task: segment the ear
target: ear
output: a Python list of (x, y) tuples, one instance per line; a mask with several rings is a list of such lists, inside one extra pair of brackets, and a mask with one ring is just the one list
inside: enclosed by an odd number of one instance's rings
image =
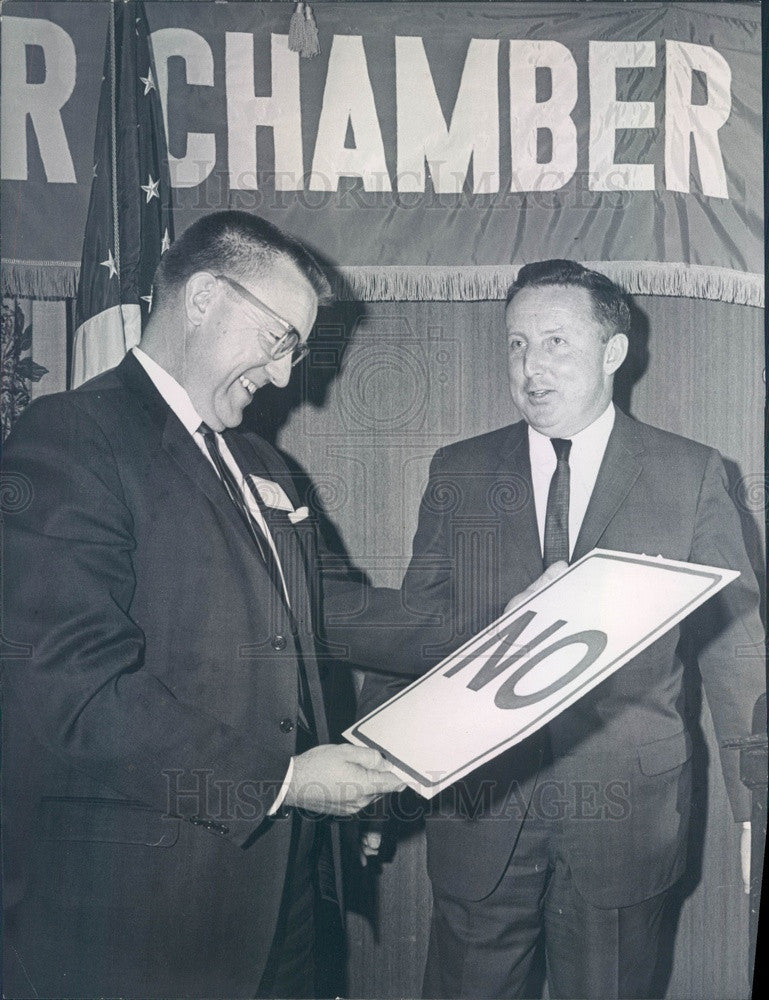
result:
[(610, 338), (605, 347), (604, 356), (604, 369), (607, 374), (612, 375), (619, 369), (627, 356), (629, 344), (627, 336), (623, 334), (616, 334)]
[(194, 273), (188, 280), (185, 286), (184, 304), (187, 317), (196, 327), (202, 323), (218, 291), (218, 283), (214, 275), (209, 272), (203, 271)]

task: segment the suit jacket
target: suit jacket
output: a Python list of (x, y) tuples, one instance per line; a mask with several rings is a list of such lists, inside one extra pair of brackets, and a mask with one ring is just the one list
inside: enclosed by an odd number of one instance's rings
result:
[[(294, 617), (290, 616), (244, 526), (212, 468), (133, 356), (74, 392), (46, 397), (29, 407), (8, 441), (4, 471), (29, 499), (5, 517), (4, 635), (22, 655), (7, 659), (4, 682), (4, 842), (6, 995), (85, 996), (254, 996), (275, 930), (288, 856), (291, 820), (267, 817), (295, 749), (299, 660), (304, 664), (320, 741), (328, 739), (312, 623), (317, 555), (314, 531), (308, 522), (294, 526), (283, 511), (266, 511), (288, 584)], [(279, 480), (298, 507), (286, 468), (272, 448), (256, 436), (228, 432), (225, 437), (243, 468)]]
[[(719, 742), (750, 734), (752, 706), (765, 687), (756, 579), (746, 555), (737, 512), (730, 498), (722, 461), (714, 450), (636, 421), (617, 410), (615, 423), (573, 554), (574, 561), (595, 547), (655, 555), (737, 569), (742, 575), (682, 624), (669, 632), (534, 735), (445, 791), (427, 812), (428, 869), (435, 885), (454, 896), (479, 899), (491, 892), (503, 874), (527, 808), (551, 817), (581, 893), (596, 906), (630, 905), (666, 889), (682, 872), (689, 810), (691, 742), (683, 687), (684, 649), (696, 654)], [(449, 641), (426, 650), (424, 666), (430, 666), (500, 615), (511, 597), (525, 589), (543, 570), (529, 462), (527, 426), (520, 423), (443, 448), (433, 459), (403, 590), (405, 605), (453, 628)], [(749, 819), (748, 793), (739, 780), (737, 751), (724, 749), (720, 758), (735, 819)], [(363, 693), (364, 711), (394, 691), (367, 677)]]

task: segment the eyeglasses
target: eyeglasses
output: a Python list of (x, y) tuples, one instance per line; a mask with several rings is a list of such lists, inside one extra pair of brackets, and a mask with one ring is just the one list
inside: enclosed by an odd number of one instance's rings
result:
[(300, 334), (291, 324), (280, 316), (237, 281), (225, 275), (217, 274), (215, 278), (224, 282), (241, 297), (251, 305), (277, 323), (284, 331), (281, 336), (277, 336), (268, 330), (259, 328), (261, 332), (272, 341), (269, 351), (271, 360), (276, 361), (292, 354), (291, 364), (293, 368), (309, 354), (309, 347), (302, 342)]

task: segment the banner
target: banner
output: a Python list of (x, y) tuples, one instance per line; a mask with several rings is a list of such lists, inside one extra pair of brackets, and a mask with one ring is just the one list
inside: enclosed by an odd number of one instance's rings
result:
[[(538, 730), (628, 662), (740, 574), (736, 571), (648, 556), (595, 549), (567, 569), (564, 574), (497, 620), (419, 679), (342, 734), (353, 744), (378, 749), (408, 785), (428, 798)], [(622, 602), (612, 598), (622, 593)]]
[[(369, 299), (482, 299), (502, 297), (518, 266), (533, 259), (568, 256), (599, 266), (633, 292), (708, 297), (757, 305), (763, 302), (762, 148), (760, 6), (736, 3), (320, 3), (315, 6), (321, 54), (306, 60), (288, 48), (292, 3), (147, 2), (146, 7), (168, 137), (177, 234), (203, 213), (228, 206), (255, 211), (306, 241), (335, 271), (342, 296)], [(108, 3), (10, 3), (4, 5), (2, 44), (2, 212), (5, 291), (23, 294), (72, 294), (79, 259), (92, 169), (91, 154), (108, 12)]]

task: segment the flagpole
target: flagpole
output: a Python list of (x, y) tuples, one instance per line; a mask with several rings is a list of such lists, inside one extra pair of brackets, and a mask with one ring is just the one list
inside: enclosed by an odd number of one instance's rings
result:
[(110, 154), (111, 168), (113, 231), (114, 259), (119, 285), (121, 280), (121, 261), (117, 171), (117, 126), (116, 93), (117, 80), (115, 3), (122, 0), (113, 0), (110, 4), (109, 35), (111, 77), (110, 82), (111, 106)]

